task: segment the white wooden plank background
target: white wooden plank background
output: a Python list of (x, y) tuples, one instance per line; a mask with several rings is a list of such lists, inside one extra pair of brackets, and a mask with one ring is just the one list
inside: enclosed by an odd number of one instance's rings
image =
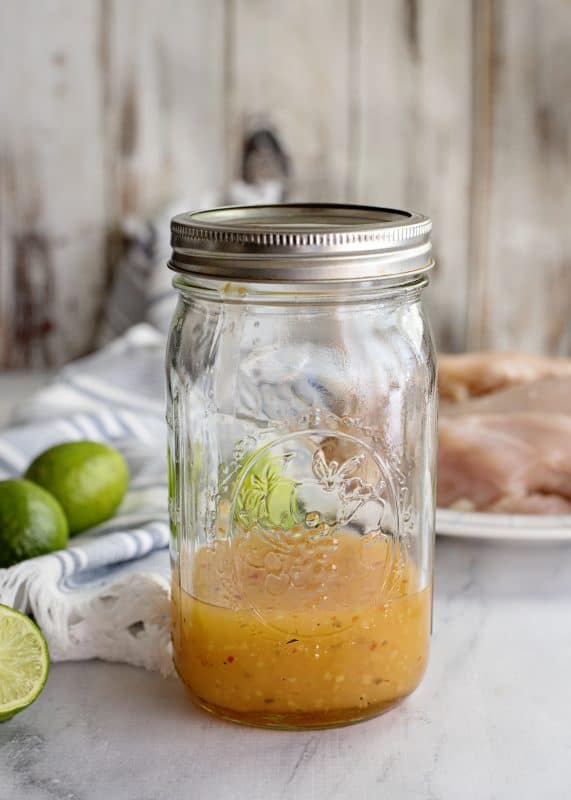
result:
[(257, 124), (274, 129), (291, 160), (293, 170), (291, 192), (292, 199), (302, 198), (342, 200), (345, 195), (348, 166), (349, 96), (348, 72), (349, 66), (349, 0), (328, 0), (326, 14), (323, 2), (312, 0), (236, 0), (231, 18), (231, 84), (229, 95), (230, 130), (231, 140), (228, 144), (235, 170), (238, 166), (242, 138)]
[(135, 213), (152, 215), (174, 199), (185, 198), (192, 204), (207, 191), (214, 195), (222, 190), (224, 177), (224, 2), (219, 0), (113, 0), (106, 12), (108, 96), (107, 109), (107, 137), (110, 142), (112, 177), (110, 191), (115, 200), (115, 217)]
[(13, 366), (53, 365), (85, 350), (92, 341), (104, 276), (105, 209), (101, 94), (102, 76), (99, 54), (100, 5), (96, 0), (50, 0), (44, 4), (29, 0), (4, 2), (0, 4), (0, 152), (1, 163), (0, 280), (0, 314), (2, 322), (1, 360)]
[(440, 348), (516, 348), (571, 354), (571, 142), (571, 3), (563, 0), (264, 0), (0, 0), (0, 364), (24, 367), (56, 365), (89, 349), (112, 268), (117, 227), (125, 214), (151, 214), (168, 202), (188, 197), (189, 206), (220, 193), (239, 172), (244, 137), (260, 126), (272, 128), (292, 161), (290, 197), (402, 205), (426, 211), (434, 218), (437, 267), (427, 302)]
[(493, 4), (492, 33), (492, 76), (490, 97), (491, 139), (487, 249), (483, 255), (485, 263), (473, 265), (481, 268), (485, 277), (483, 298), (472, 311), (478, 322), (469, 344), (478, 348), (518, 349), (570, 355), (571, 349), (571, 4), (565, 0), (547, 0), (523, 3), (519, 0), (501, 0)]
[(359, 102), (354, 122), (357, 129), (355, 155), (351, 170), (352, 182), (351, 199), (361, 202), (420, 210), (432, 216), (434, 227), (434, 246), (437, 265), (427, 296), (427, 304), (439, 347), (458, 351), (464, 347), (467, 292), (470, 154), (471, 74), (471, 6), (465, 2), (451, 3), (447, 0), (423, 0), (416, 2), (361, 0), (358, 29), (358, 72)]

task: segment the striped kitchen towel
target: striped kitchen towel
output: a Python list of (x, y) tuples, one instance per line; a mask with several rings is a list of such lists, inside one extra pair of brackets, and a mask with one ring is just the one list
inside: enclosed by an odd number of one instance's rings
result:
[(47, 447), (66, 440), (90, 439), (110, 443), (124, 454), (131, 472), (130, 488), (115, 518), (72, 539), (67, 550), (34, 559), (0, 571), (0, 601), (33, 615), (47, 638), (52, 661), (98, 658), (124, 662), (170, 673), (168, 551), (167, 482), (164, 410), (164, 335), (148, 324), (139, 324), (99, 352), (64, 368), (52, 385), (20, 405), (14, 425), (0, 432), (0, 479), (21, 475), (33, 458)]

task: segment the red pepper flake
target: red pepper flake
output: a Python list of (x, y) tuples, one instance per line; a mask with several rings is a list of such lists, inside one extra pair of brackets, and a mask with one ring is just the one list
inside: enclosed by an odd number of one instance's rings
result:
[(373, 642), (369, 647), (370, 652), (371, 651), (374, 651), (377, 647), (377, 642)]
[(230, 656), (227, 657), (227, 662), (229, 663), (233, 663), (234, 661), (234, 657), (230, 655)]

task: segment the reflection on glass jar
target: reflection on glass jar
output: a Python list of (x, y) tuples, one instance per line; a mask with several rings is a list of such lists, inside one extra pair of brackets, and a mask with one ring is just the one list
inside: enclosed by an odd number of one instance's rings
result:
[(170, 334), (167, 362), (172, 580), (172, 624), (175, 665), (196, 703), (231, 720), (274, 727), (321, 727), (366, 719), (395, 704), (418, 685), (426, 665), (430, 632), (434, 505), (435, 367), (430, 333), (420, 302), (430, 266), (430, 221), (418, 215), (372, 208), (311, 205), (233, 208), (183, 215), (173, 221), (173, 258), (179, 301)]

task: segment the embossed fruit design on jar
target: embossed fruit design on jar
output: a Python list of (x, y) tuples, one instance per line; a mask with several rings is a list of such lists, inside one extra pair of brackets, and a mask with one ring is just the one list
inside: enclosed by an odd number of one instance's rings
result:
[(430, 266), (430, 220), (408, 212), (356, 206), (293, 205), (219, 209), (174, 218), (172, 266), (180, 299), (170, 332), (167, 363), (172, 582), (172, 632), (175, 666), (195, 702), (212, 713), (238, 722), (284, 728), (320, 727), (360, 721), (388, 709), (412, 691), (422, 678), (429, 650), (434, 519), (435, 375), (432, 341), (420, 300)]

